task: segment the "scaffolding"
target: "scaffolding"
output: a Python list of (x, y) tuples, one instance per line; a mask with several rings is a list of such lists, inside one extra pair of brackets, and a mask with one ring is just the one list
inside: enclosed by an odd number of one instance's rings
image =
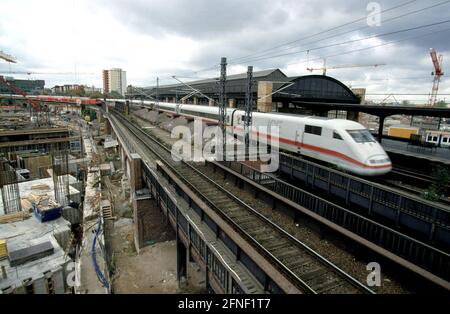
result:
[(22, 211), (21, 207), (20, 194), (17, 177), (15, 171), (6, 161), (2, 161), (0, 169), (0, 186), (3, 204), (3, 208), (4, 214), (9, 214)]

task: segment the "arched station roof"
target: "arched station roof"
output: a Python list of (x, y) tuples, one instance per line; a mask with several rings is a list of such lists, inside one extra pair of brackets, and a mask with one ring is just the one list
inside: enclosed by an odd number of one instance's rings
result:
[(274, 102), (293, 101), (317, 102), (336, 103), (359, 104), (360, 100), (345, 84), (331, 77), (322, 75), (308, 75), (306, 76), (301, 76), (289, 78), (289, 82), (281, 87), (282, 88), (291, 83), (292, 85), (274, 94), (273, 99)]

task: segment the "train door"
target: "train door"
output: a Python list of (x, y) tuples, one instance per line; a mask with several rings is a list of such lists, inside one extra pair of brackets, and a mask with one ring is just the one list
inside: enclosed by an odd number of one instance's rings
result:
[(438, 145), (439, 141), (439, 134), (433, 133), (428, 133), (426, 138), (426, 142), (432, 143), (433, 144)]
[(301, 130), (297, 129), (296, 131), (295, 140), (295, 144), (297, 148), (297, 153), (301, 154), (301, 146), (303, 142), (303, 132)]
[(445, 134), (447, 135), (442, 135), (442, 142), (441, 146), (444, 147), (450, 147), (450, 134)]

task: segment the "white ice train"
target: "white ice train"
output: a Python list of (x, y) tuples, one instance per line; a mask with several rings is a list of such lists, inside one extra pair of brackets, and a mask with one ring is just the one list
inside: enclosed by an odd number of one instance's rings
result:
[[(265, 113), (253, 112), (252, 117), (252, 126), (266, 126), (270, 131), (270, 126), (279, 126), (279, 149), (296, 153), (333, 164), (342, 169), (359, 175), (372, 176), (385, 174), (392, 169), (391, 161), (382, 147), (364, 126), (354, 121), (339, 119), (334, 119), (312, 116), (305, 116), (277, 113)], [(188, 117), (200, 117), (217, 123), (219, 111), (218, 107), (179, 104), (159, 102), (156, 109), (155, 102), (149, 101), (144, 101), (144, 105), (151, 105), (154, 109)], [(245, 111), (227, 107), (226, 125), (228, 130), (241, 134), (244, 127), (243, 119)], [(259, 132), (260, 141), (270, 139), (270, 135)], [(142, 104), (142, 101), (136, 101), (136, 105)]]

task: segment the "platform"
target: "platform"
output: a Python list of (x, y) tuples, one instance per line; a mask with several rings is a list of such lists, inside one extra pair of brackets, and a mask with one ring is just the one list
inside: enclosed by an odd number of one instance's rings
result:
[(417, 147), (415, 146), (408, 146), (407, 142), (398, 141), (389, 139), (382, 139), (382, 145), (386, 151), (386, 152), (390, 152), (409, 156), (417, 158), (427, 159), (428, 160), (445, 164), (450, 165), (450, 149), (446, 148), (438, 147), (434, 149)]

